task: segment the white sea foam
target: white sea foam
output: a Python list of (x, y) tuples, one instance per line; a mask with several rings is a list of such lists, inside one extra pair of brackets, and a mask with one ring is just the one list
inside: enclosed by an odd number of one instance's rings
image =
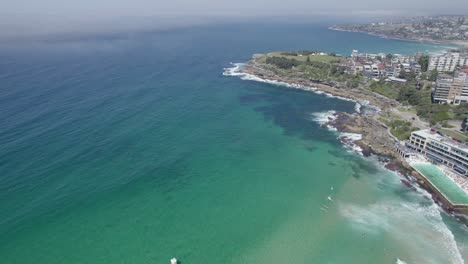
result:
[[(331, 125), (326, 125), (328, 130), (336, 133), (338, 139), (347, 147), (352, 151), (357, 153), (362, 154), (362, 149), (354, 142), (362, 139), (362, 135), (355, 133), (350, 133), (338, 132), (336, 128)], [(310, 119), (315, 122), (316, 122), (322, 126), (337, 119), (336, 115), (336, 111), (330, 110), (331, 111), (320, 112), (311, 114), (312, 118)]]
[(396, 264), (408, 264), (406, 262), (401, 260), (398, 258), (397, 257)]
[[(443, 221), (440, 209), (435, 203), (429, 206), (422, 206), (418, 203), (395, 201), (387, 200), (366, 206), (362, 206), (353, 204), (339, 204), (339, 210), (342, 216), (349, 220), (352, 227), (370, 236), (383, 233), (387, 236), (399, 241), (415, 252), (420, 252), (421, 259), (421, 263), (441, 263), (440, 260), (446, 260), (446, 263), (451, 263), (460, 264), (464, 262), (456, 244), (455, 238)], [(427, 252), (431, 252), (438, 255), (427, 254)]]
[[(315, 122), (316, 122), (322, 126), (330, 122), (333, 122), (337, 118), (335, 114), (336, 114), (336, 111), (332, 110), (329, 111), (316, 113), (312, 113), (311, 116), (312, 116), (311, 120)], [(337, 132), (337, 129), (334, 127), (330, 125), (326, 125), (327, 129), (330, 131)]]
[(224, 68), (223, 71), (224, 69), (223, 75), (226, 76), (242, 76), (246, 74), (240, 72), (240, 71), (244, 64), (242, 63), (230, 63), (234, 66), (229, 68)]
[(353, 133), (339, 133), (339, 137), (338, 137), (341, 141), (347, 147), (352, 151), (361, 154), (359, 155), (363, 155), (362, 151), (364, 150), (354, 142), (362, 139), (362, 135), (361, 134)]
[(340, 137), (343, 138), (345, 138), (352, 141), (357, 141), (362, 139), (362, 135), (361, 134), (353, 133), (340, 133)]
[(316, 122), (321, 125), (323, 125), (333, 120), (336, 120), (336, 115), (335, 117), (336, 111), (332, 110), (329, 111), (316, 113), (313, 113), (311, 114), (312, 118), (311, 120)]

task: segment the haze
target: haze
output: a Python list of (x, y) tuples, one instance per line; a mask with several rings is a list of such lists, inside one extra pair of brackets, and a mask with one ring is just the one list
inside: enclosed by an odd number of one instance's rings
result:
[(3, 0), (0, 4), (0, 37), (25, 36), (43, 35), (60, 33), (91, 32), (165, 28), (163, 27), (193, 25), (212, 21), (240, 19), (259, 19), (274, 16), (286, 18), (309, 17), (338, 17), (352, 19), (359, 19), (395, 16), (407, 16), (433, 14), (468, 14), (468, 7), (465, 0), (436, 1), (432, 0), (417, 0), (413, 1), (403, 0), (384, 1), (358, 0), (292, 0), (288, 1), (280, 0), (242, 0), (230, 1), (208, 0), (173, 0), (169, 1), (155, 0), (82, 0), (78, 1), (50, 0), (37, 1), (33, 0), (21, 0), (9, 1)]

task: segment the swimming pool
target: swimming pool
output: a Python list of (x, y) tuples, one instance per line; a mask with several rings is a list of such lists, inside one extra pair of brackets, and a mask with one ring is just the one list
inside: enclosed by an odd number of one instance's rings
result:
[(468, 195), (436, 166), (432, 164), (428, 163), (413, 163), (412, 166), (434, 184), (452, 203), (459, 204), (468, 204)]

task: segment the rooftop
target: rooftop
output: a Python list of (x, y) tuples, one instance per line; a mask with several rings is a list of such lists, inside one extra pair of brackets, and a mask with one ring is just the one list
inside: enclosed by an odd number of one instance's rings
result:
[(411, 132), (417, 135), (444, 143), (451, 146), (451, 147), (455, 147), (465, 152), (468, 152), (468, 145), (465, 144), (454, 140), (451, 137), (443, 135), (439, 132), (433, 131), (429, 129), (424, 129), (426, 130), (422, 130)]

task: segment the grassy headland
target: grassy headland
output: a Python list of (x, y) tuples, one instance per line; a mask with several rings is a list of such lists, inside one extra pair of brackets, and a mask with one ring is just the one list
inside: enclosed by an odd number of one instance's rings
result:
[[(358, 100), (362, 99), (369, 100), (368, 96), (372, 94), (381, 96), (370, 101), (382, 109), (379, 120), (391, 128), (392, 134), (400, 140), (408, 139), (411, 131), (437, 125), (443, 127), (448, 127), (447, 121), (463, 119), (468, 111), (468, 104), (458, 106), (433, 104), (431, 100), (432, 82), (435, 78), (434, 73), (424, 73), (419, 76), (413, 73), (402, 72), (399, 77), (404, 78), (407, 82), (392, 82), (387, 80), (367, 78), (360, 73), (348, 73), (344, 65), (348, 58), (332, 53), (324, 53), (317, 51), (299, 51), (297, 52), (274, 52), (255, 56), (253, 60), (249, 62), (250, 66), (262, 71), (256, 73), (261, 75), (268, 74), (294, 82), (301, 83), (308, 82), (327, 85), (340, 89), (342, 93), (348, 94), (350, 98)], [(416, 122), (416, 118), (414, 114), (421, 119)]]

